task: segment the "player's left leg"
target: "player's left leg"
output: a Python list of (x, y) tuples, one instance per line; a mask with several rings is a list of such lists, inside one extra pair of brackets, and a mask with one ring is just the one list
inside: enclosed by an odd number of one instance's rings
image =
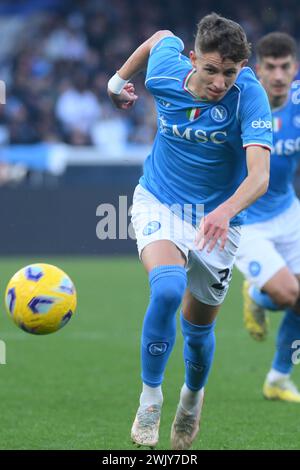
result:
[(181, 316), (181, 328), (184, 340), (185, 382), (182, 387), (180, 395), (180, 399), (172, 426), (171, 431), (171, 445), (172, 449), (181, 450), (190, 448), (199, 430), (200, 420), (204, 397), (204, 386), (207, 380), (213, 360), (215, 345), (215, 337), (214, 333), (215, 319), (220, 306), (213, 306), (205, 304), (195, 299), (187, 288), (183, 301)]
[(228, 290), (234, 259), (240, 236), (240, 227), (230, 227), (228, 238), (224, 250), (220, 251), (218, 245), (209, 255), (206, 250), (200, 251), (194, 251), (190, 253), (187, 269), (188, 285), (183, 301), (181, 316), (181, 328), (184, 341), (185, 382), (181, 390), (179, 403), (171, 431), (171, 449), (188, 449), (192, 444), (199, 430), (199, 425), (204, 394), (204, 387), (207, 381), (213, 360), (215, 345), (214, 329), (216, 316)]
[(279, 284), (273, 294), (273, 298), (279, 302), (283, 299), (287, 292), (297, 291), (297, 295), (293, 292), (294, 302), (290, 301), (285, 310), (283, 318), (277, 334), (276, 349), (271, 368), (267, 375), (263, 390), (264, 396), (270, 399), (276, 399), (300, 403), (300, 394), (296, 387), (290, 379), (294, 366), (293, 361), (295, 350), (293, 347), (296, 341), (300, 339), (300, 301), (299, 296), (300, 264), (300, 235), (299, 231), (300, 215), (300, 205), (297, 199), (291, 208), (282, 215), (281, 224), (283, 228), (281, 235), (276, 244), (277, 250), (285, 261), (290, 273), (293, 277), (287, 289), (282, 290)]
[[(295, 350), (296, 341), (300, 341), (300, 298), (291, 308), (286, 309), (279, 329), (277, 334), (276, 349), (271, 368), (266, 378), (263, 389), (264, 396), (268, 399), (274, 399), (296, 403), (300, 403), (300, 393), (295, 385), (290, 378), (293, 369), (294, 363), (293, 359)], [(300, 282), (300, 275), (297, 273), (296, 277)]]

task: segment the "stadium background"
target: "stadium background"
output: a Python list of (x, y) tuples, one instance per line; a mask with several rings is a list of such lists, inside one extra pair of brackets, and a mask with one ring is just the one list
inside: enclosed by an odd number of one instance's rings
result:
[[(155, 116), (152, 99), (144, 90), (142, 75), (135, 80), (139, 101), (132, 111), (124, 114), (113, 109), (106, 95), (107, 80), (137, 45), (159, 29), (170, 29), (184, 40), (186, 53), (192, 48), (196, 20), (214, 10), (241, 22), (253, 44), (261, 35), (276, 29), (289, 32), (300, 41), (298, 0), (253, 1), (248, 6), (227, 1), (157, 0), (149, 2), (117, 0), (32, 0), (11, 2), (2, 0), (0, 4), (0, 78), (6, 84), (6, 103), (0, 106), (0, 208), (2, 216), (0, 239), (2, 298), (6, 282), (17, 269), (30, 262), (47, 261), (64, 268), (75, 281), (79, 298), (78, 315), (64, 330), (52, 336), (38, 338), (19, 331), (3, 316), (1, 320), (0, 337), (7, 346), (7, 364), (0, 366), (0, 408), (2, 427), (0, 449), (130, 449), (129, 430), (136, 408), (139, 391), (139, 334), (148, 294), (147, 280), (137, 259), (133, 240), (99, 240), (96, 235), (97, 207), (105, 202), (117, 207), (119, 195), (128, 195), (128, 206), (155, 132)], [(241, 278), (235, 271), (232, 287), (221, 313), (217, 329), (218, 342), (216, 359), (208, 386), (201, 435), (195, 449), (299, 449), (299, 429), (295, 405), (264, 402), (261, 396), (261, 386), (272, 355), (275, 331), (281, 315), (273, 315), (271, 336), (264, 344), (254, 344), (243, 330), (241, 316)], [(176, 405), (183, 374), (181, 337), (178, 341), (167, 372), (160, 449), (167, 449), (169, 428)], [(294, 377), (300, 381), (299, 369)]]

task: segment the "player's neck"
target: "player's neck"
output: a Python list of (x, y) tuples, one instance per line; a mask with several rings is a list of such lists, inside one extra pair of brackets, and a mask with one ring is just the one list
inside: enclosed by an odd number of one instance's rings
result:
[(284, 95), (286, 96), (278, 96), (280, 97), (274, 96), (269, 96), (269, 100), (270, 104), (272, 110), (279, 108), (281, 108), (286, 103), (288, 99), (288, 95)]

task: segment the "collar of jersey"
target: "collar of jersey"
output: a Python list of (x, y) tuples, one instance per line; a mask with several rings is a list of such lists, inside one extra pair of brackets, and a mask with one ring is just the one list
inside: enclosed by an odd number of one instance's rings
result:
[(201, 98), (190, 90), (188, 87), (188, 83), (191, 77), (196, 71), (196, 69), (192, 68), (188, 73), (184, 79), (183, 82), (183, 89), (197, 100), (197, 101), (206, 103), (209, 101), (202, 98)]

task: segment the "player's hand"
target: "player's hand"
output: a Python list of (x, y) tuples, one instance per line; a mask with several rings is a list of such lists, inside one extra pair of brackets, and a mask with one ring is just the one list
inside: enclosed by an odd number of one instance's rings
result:
[(202, 250), (208, 245), (208, 252), (212, 251), (218, 241), (220, 241), (220, 250), (224, 249), (228, 234), (230, 219), (232, 217), (232, 213), (230, 209), (223, 206), (219, 206), (213, 211), (204, 217), (202, 219), (195, 239), (195, 243), (196, 249)]
[(129, 109), (134, 105), (136, 100), (138, 99), (138, 95), (135, 94), (135, 89), (133, 84), (131, 83), (127, 83), (119, 95), (112, 93), (108, 88), (108, 94), (110, 98), (114, 104), (118, 109), (122, 109), (125, 110)]

